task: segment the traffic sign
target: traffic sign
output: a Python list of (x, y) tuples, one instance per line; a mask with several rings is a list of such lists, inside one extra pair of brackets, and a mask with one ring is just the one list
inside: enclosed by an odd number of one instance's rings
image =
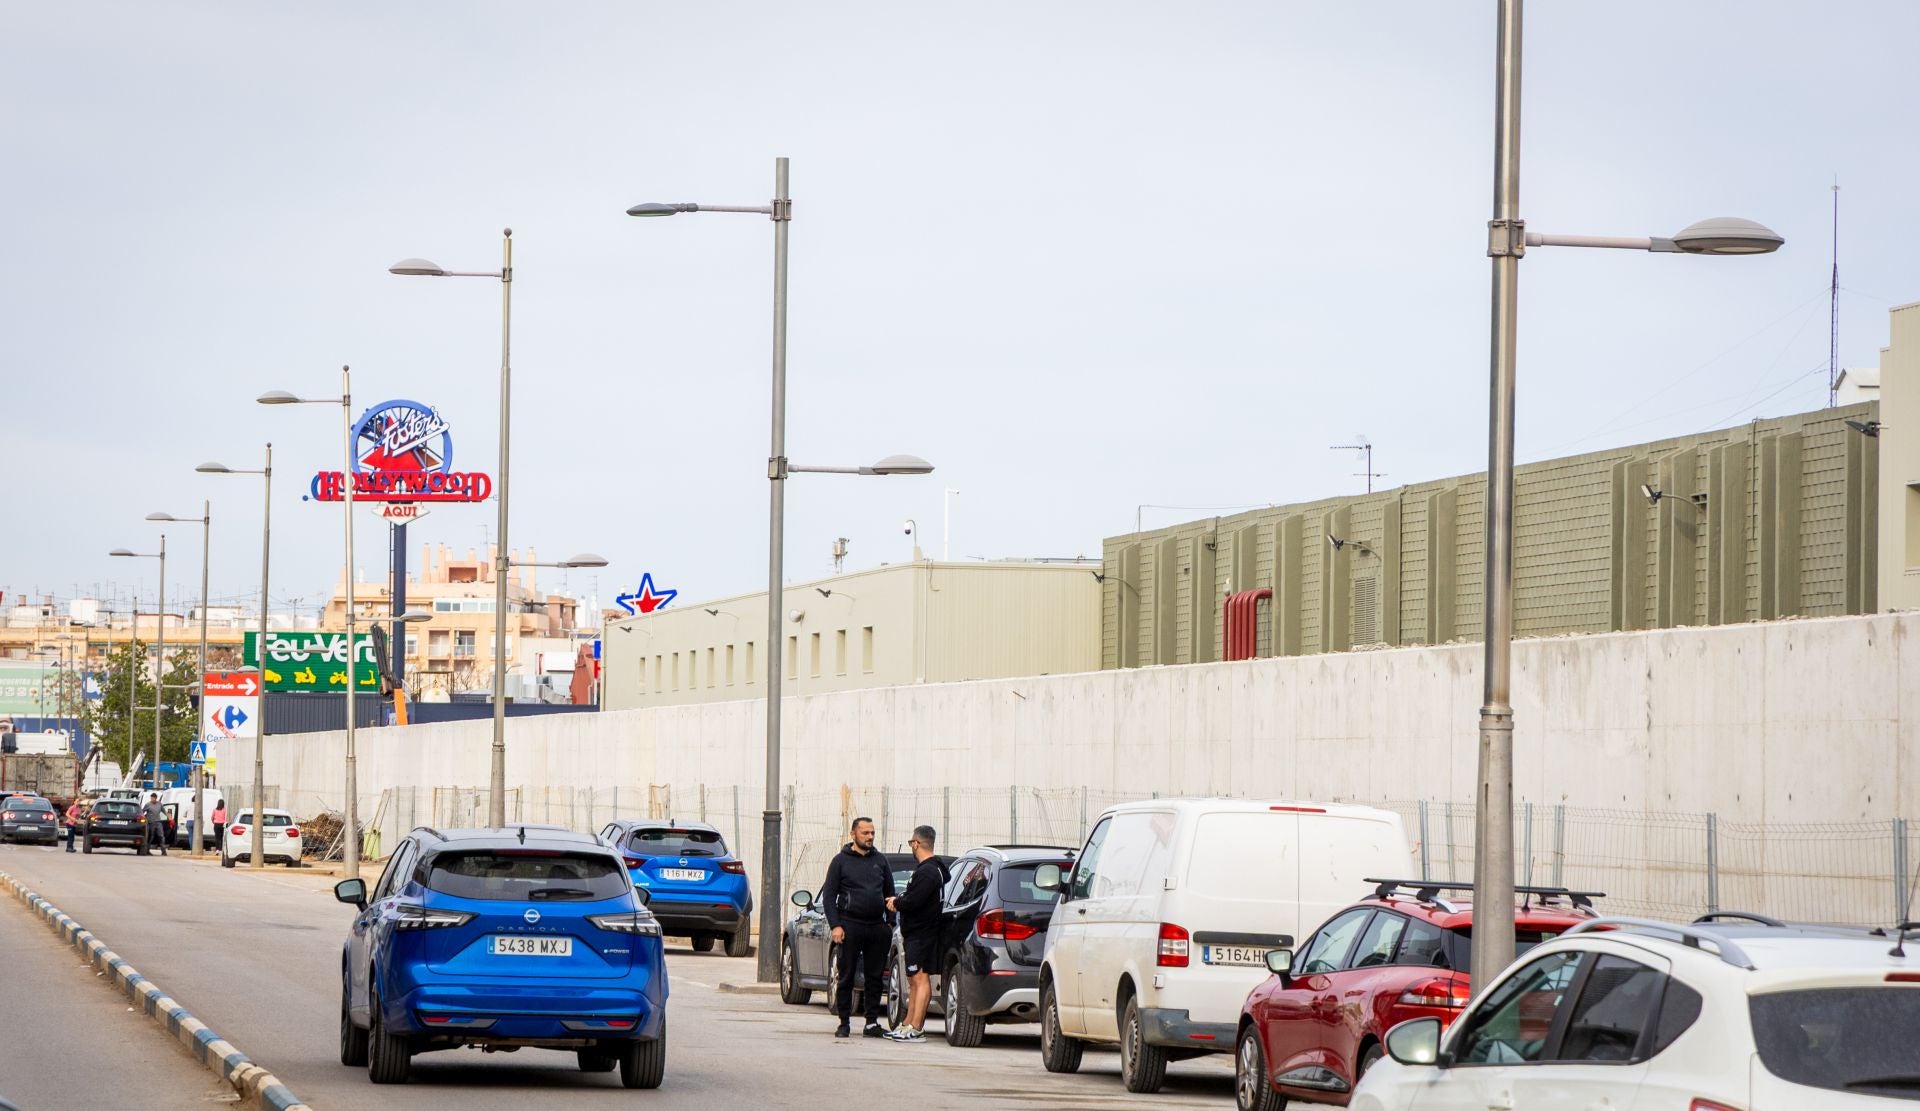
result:
[(205, 765), (208, 761), (209, 742), (202, 740), (191, 742), (190, 753), (190, 764), (195, 765)]
[[(206, 676), (206, 694), (201, 707), (201, 733), (204, 740), (196, 743), (197, 748), (209, 741), (258, 737), (261, 683), (258, 673), (247, 672), (209, 672)], [(194, 759), (195, 763), (210, 762), (202, 758)]]

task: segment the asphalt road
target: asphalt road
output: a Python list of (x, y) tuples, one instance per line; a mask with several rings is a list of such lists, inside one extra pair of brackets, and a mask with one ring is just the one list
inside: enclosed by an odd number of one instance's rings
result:
[[(71, 856), (39, 848), (0, 846), (0, 868), (51, 900), (317, 1109), (404, 1108), (409, 1111), (524, 1111), (529, 1105), (589, 1107), (641, 1100), (649, 1107), (693, 1111), (777, 1106), (793, 1111), (836, 1111), (888, 1107), (1106, 1109), (1231, 1106), (1233, 1072), (1225, 1055), (1173, 1065), (1161, 1094), (1130, 1096), (1119, 1083), (1117, 1054), (1091, 1051), (1077, 1076), (1048, 1075), (1038, 1062), (1037, 1026), (992, 1027), (982, 1048), (956, 1051), (933, 1033), (923, 1045), (831, 1037), (832, 1020), (823, 1006), (791, 1007), (768, 995), (722, 993), (722, 982), (752, 980), (753, 961), (669, 948), (672, 1032), (665, 1085), (653, 1092), (624, 1091), (614, 1075), (579, 1073), (571, 1055), (534, 1049), (508, 1054), (458, 1050), (416, 1057), (413, 1082), (403, 1087), (372, 1087), (364, 1071), (338, 1064), (339, 953), (353, 911), (331, 899), (332, 876), (310, 870), (221, 870), (214, 863), (113, 853)], [(73, 1025), (24, 1042), (9, 1033), (0, 1060), (0, 1085), (17, 1067), (36, 1077), (62, 1074), (60, 1083), (23, 1108), (200, 1106), (212, 1079), (156, 1028), (96, 1033), (76, 1016)], [(29, 928), (0, 933), (12, 985), (13, 949), (37, 947), (35, 959), (80, 967), (48, 930), (31, 922), (16, 903), (0, 920)], [(135, 1073), (68, 1067), (79, 1051), (126, 1047), (143, 1037), (155, 1047), (129, 1063)], [(130, 1024), (125, 1002), (97, 984), (93, 988)]]

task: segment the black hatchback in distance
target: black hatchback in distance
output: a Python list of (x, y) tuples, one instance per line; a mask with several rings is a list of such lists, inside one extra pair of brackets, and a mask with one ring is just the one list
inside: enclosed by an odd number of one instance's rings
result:
[(97, 847), (119, 845), (134, 849), (138, 855), (149, 855), (146, 823), (139, 803), (133, 800), (98, 800), (90, 806), (84, 818), (80, 836), (83, 852), (90, 853)]
[(1036, 868), (1050, 863), (1070, 872), (1076, 851), (1068, 847), (1007, 845), (972, 848), (952, 862), (943, 899), (943, 936), (935, 999), (945, 1018), (946, 1040), (955, 1047), (979, 1046), (987, 1024), (1036, 1022), (1038, 1018), (1038, 976), (1057, 895), (1033, 886)]

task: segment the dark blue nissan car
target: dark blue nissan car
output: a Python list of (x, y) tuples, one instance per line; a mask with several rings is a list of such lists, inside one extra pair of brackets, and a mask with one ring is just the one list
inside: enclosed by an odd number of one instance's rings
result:
[(548, 827), (443, 831), (420, 827), (401, 840), (371, 893), (360, 878), (336, 884), (336, 898), (359, 909), (342, 956), (341, 1063), (367, 1066), (373, 1083), (404, 1083), (414, 1054), (466, 1046), (571, 1050), (586, 1073), (615, 1070), (627, 1088), (658, 1088), (665, 1074), (668, 983), (659, 924), (632, 885), (622, 857), (589, 836)]

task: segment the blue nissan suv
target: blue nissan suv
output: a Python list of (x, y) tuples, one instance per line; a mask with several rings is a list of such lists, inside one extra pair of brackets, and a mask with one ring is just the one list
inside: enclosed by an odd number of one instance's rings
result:
[(622, 858), (591, 837), (547, 826), (439, 831), (417, 828), (400, 841), (372, 892), (357, 877), (335, 885), (336, 898), (359, 909), (343, 951), (340, 1059), (347, 1066), (366, 1065), (373, 1083), (404, 1083), (415, 1054), (467, 1045), (504, 1048), (537, 1047), (574, 1051), (583, 1072), (618, 1072), (627, 1088), (657, 1088), (665, 1077), (667, 979), (660, 925), (630, 881)]
[(688, 936), (695, 952), (711, 952), (716, 941), (723, 941), (728, 957), (744, 957), (751, 953), (752, 900), (745, 865), (730, 852), (719, 831), (707, 823), (675, 820), (628, 819), (611, 822), (601, 830), (601, 841), (621, 853), (636, 888), (649, 892), (649, 905), (666, 935)]

